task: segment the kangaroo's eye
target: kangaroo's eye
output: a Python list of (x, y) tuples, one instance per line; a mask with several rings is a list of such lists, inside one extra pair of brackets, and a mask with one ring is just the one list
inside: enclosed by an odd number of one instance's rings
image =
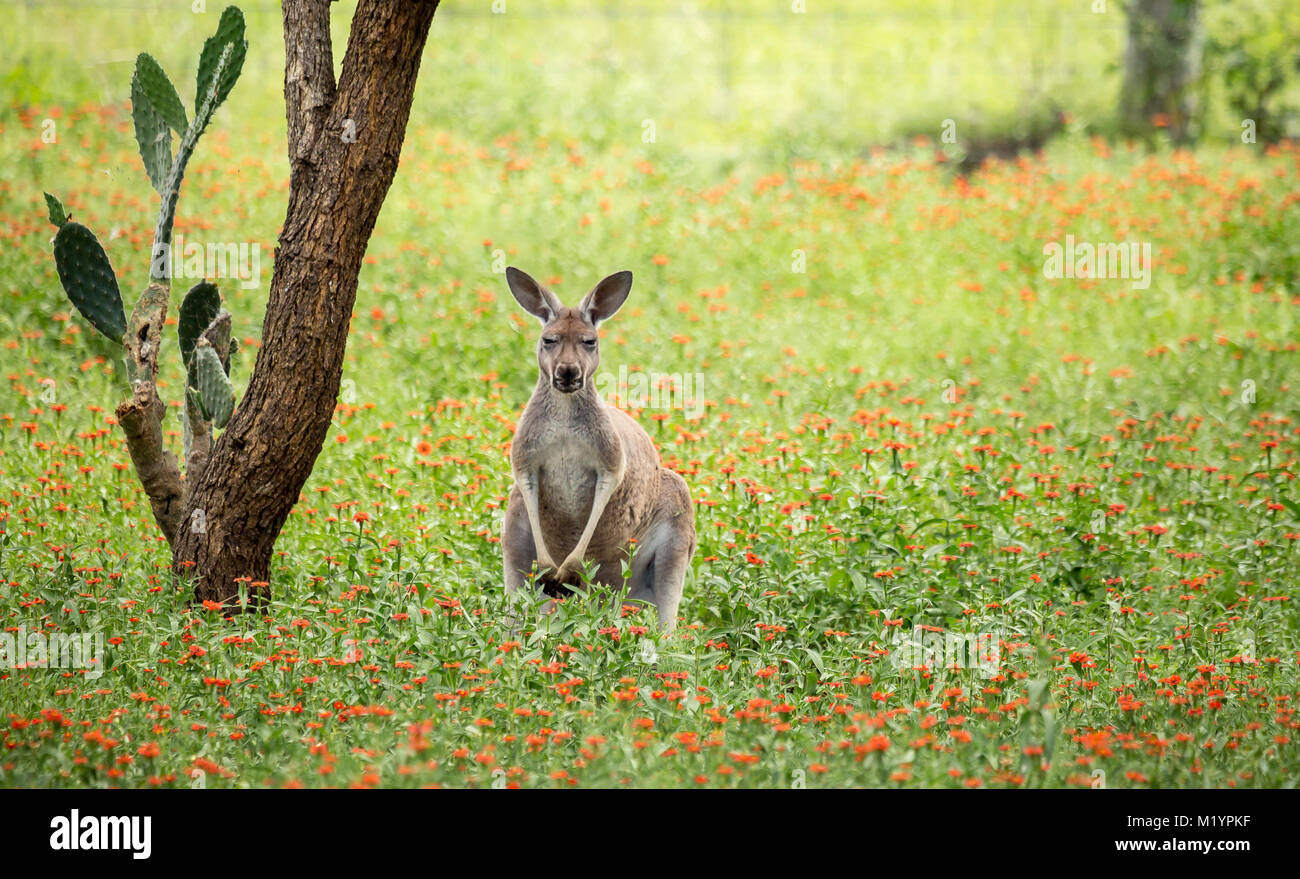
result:
[(583, 345), (589, 348), (594, 348), (598, 341), (594, 338), (585, 338), (581, 340)]
[(554, 337), (543, 337), (542, 339), (543, 345), (548, 346), (552, 346), (558, 342), (558, 338)]

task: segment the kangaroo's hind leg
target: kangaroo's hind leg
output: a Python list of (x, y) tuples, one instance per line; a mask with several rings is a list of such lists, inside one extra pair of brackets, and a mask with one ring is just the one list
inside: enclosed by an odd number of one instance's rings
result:
[(685, 578), (696, 544), (692, 505), (685, 482), (678, 474), (667, 470), (660, 470), (660, 501), (655, 522), (648, 530), (644, 540), (637, 548), (632, 567), (632, 576), (627, 599), (634, 601), (646, 601), (656, 606), (660, 630), (667, 634), (675, 627), (678, 608), (683, 594)]
[(513, 595), (528, 583), (528, 574), (537, 558), (537, 554), (527, 513), (518, 487), (513, 487), (510, 493), (502, 533), (502, 545), (505, 587), (508, 594)]

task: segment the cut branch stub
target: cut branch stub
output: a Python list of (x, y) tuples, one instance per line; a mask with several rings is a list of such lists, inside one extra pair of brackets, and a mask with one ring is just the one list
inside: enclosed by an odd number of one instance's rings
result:
[(216, 318), (221, 309), (221, 297), (216, 285), (206, 281), (200, 281), (186, 294), (181, 303), (178, 320), (178, 334), (181, 354), (184, 364), (188, 366), (197, 340)]
[(196, 118), (194, 123), (200, 134), (205, 129), (212, 115), (228, 95), (240, 75), (247, 51), (243, 13), (236, 7), (230, 6), (223, 11), (216, 33), (205, 42), (198, 68), (195, 107)]
[(121, 343), (126, 330), (126, 322), (120, 291), (108, 256), (94, 235), (87, 227), (75, 222), (64, 222), (56, 235), (53, 248), (58, 276), (69, 298), (83, 316), (100, 332), (113, 341)]
[(134, 384), (132, 396), (117, 406), (115, 414), (127, 438), (128, 450), (141, 484), (149, 498), (154, 517), (170, 545), (175, 545), (179, 520), (183, 512), (183, 483), (175, 456), (167, 449), (161, 426), (166, 407), (157, 395), (152, 381), (139, 381)]
[(197, 480), (208, 459), (212, 442), (211, 425), (205, 420), (196, 395), (187, 386), (185, 390), (185, 398), (182, 410), (182, 438), (185, 467), (185, 486), (187, 494)]
[(232, 320), (230, 313), (222, 309), (205, 330), (201, 336), (212, 348), (221, 362), (225, 375), (230, 376), (230, 362), (234, 351), (232, 347), (233, 339), (231, 338)]
[(139, 298), (130, 317), (130, 332), (126, 340), (128, 355), (134, 362), (135, 372), (134, 381), (146, 381), (152, 386), (157, 376), (162, 329), (165, 324), (169, 301), (170, 289), (166, 282), (151, 282)]

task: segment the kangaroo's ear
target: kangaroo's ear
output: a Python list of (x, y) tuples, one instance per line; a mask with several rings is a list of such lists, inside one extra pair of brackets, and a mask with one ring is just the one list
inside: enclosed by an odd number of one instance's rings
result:
[(509, 288), (516, 301), (527, 311), (536, 317), (545, 325), (556, 318), (563, 307), (553, 293), (544, 287), (527, 273), (513, 267), (506, 267), (506, 277)]
[(619, 310), (629, 295), (633, 280), (632, 271), (622, 271), (603, 278), (583, 299), (577, 308), (584, 318), (594, 326), (607, 319)]

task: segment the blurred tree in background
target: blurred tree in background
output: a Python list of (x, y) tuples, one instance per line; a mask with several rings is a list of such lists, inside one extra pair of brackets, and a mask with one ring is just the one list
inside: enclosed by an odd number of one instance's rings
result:
[(1300, 101), (1295, 94), (1300, 75), (1300, 3), (1295, 0), (1212, 0), (1205, 9), (1206, 42), (1205, 53), (1207, 94), (1217, 93), (1232, 113), (1239, 117), (1243, 137), (1251, 135), (1260, 142), (1268, 143), (1300, 135)]
[(1123, 81), (1120, 100), (1120, 124), (1125, 134), (1149, 136), (1152, 127), (1167, 127), (1171, 138), (1178, 144), (1191, 140), (1196, 78), (1199, 72), (1198, 29), (1199, 0), (1130, 0), (1126, 7), (1128, 18), (1128, 40), (1123, 62)]
[(1120, 130), (1125, 134), (1150, 139), (1155, 129), (1164, 128), (1174, 143), (1186, 143), (1212, 132), (1221, 132), (1227, 113), (1233, 139), (1239, 134), (1246, 143), (1271, 143), (1300, 133), (1300, 3), (1295, 0), (1131, 0), (1125, 7), (1128, 19), (1119, 115)]

